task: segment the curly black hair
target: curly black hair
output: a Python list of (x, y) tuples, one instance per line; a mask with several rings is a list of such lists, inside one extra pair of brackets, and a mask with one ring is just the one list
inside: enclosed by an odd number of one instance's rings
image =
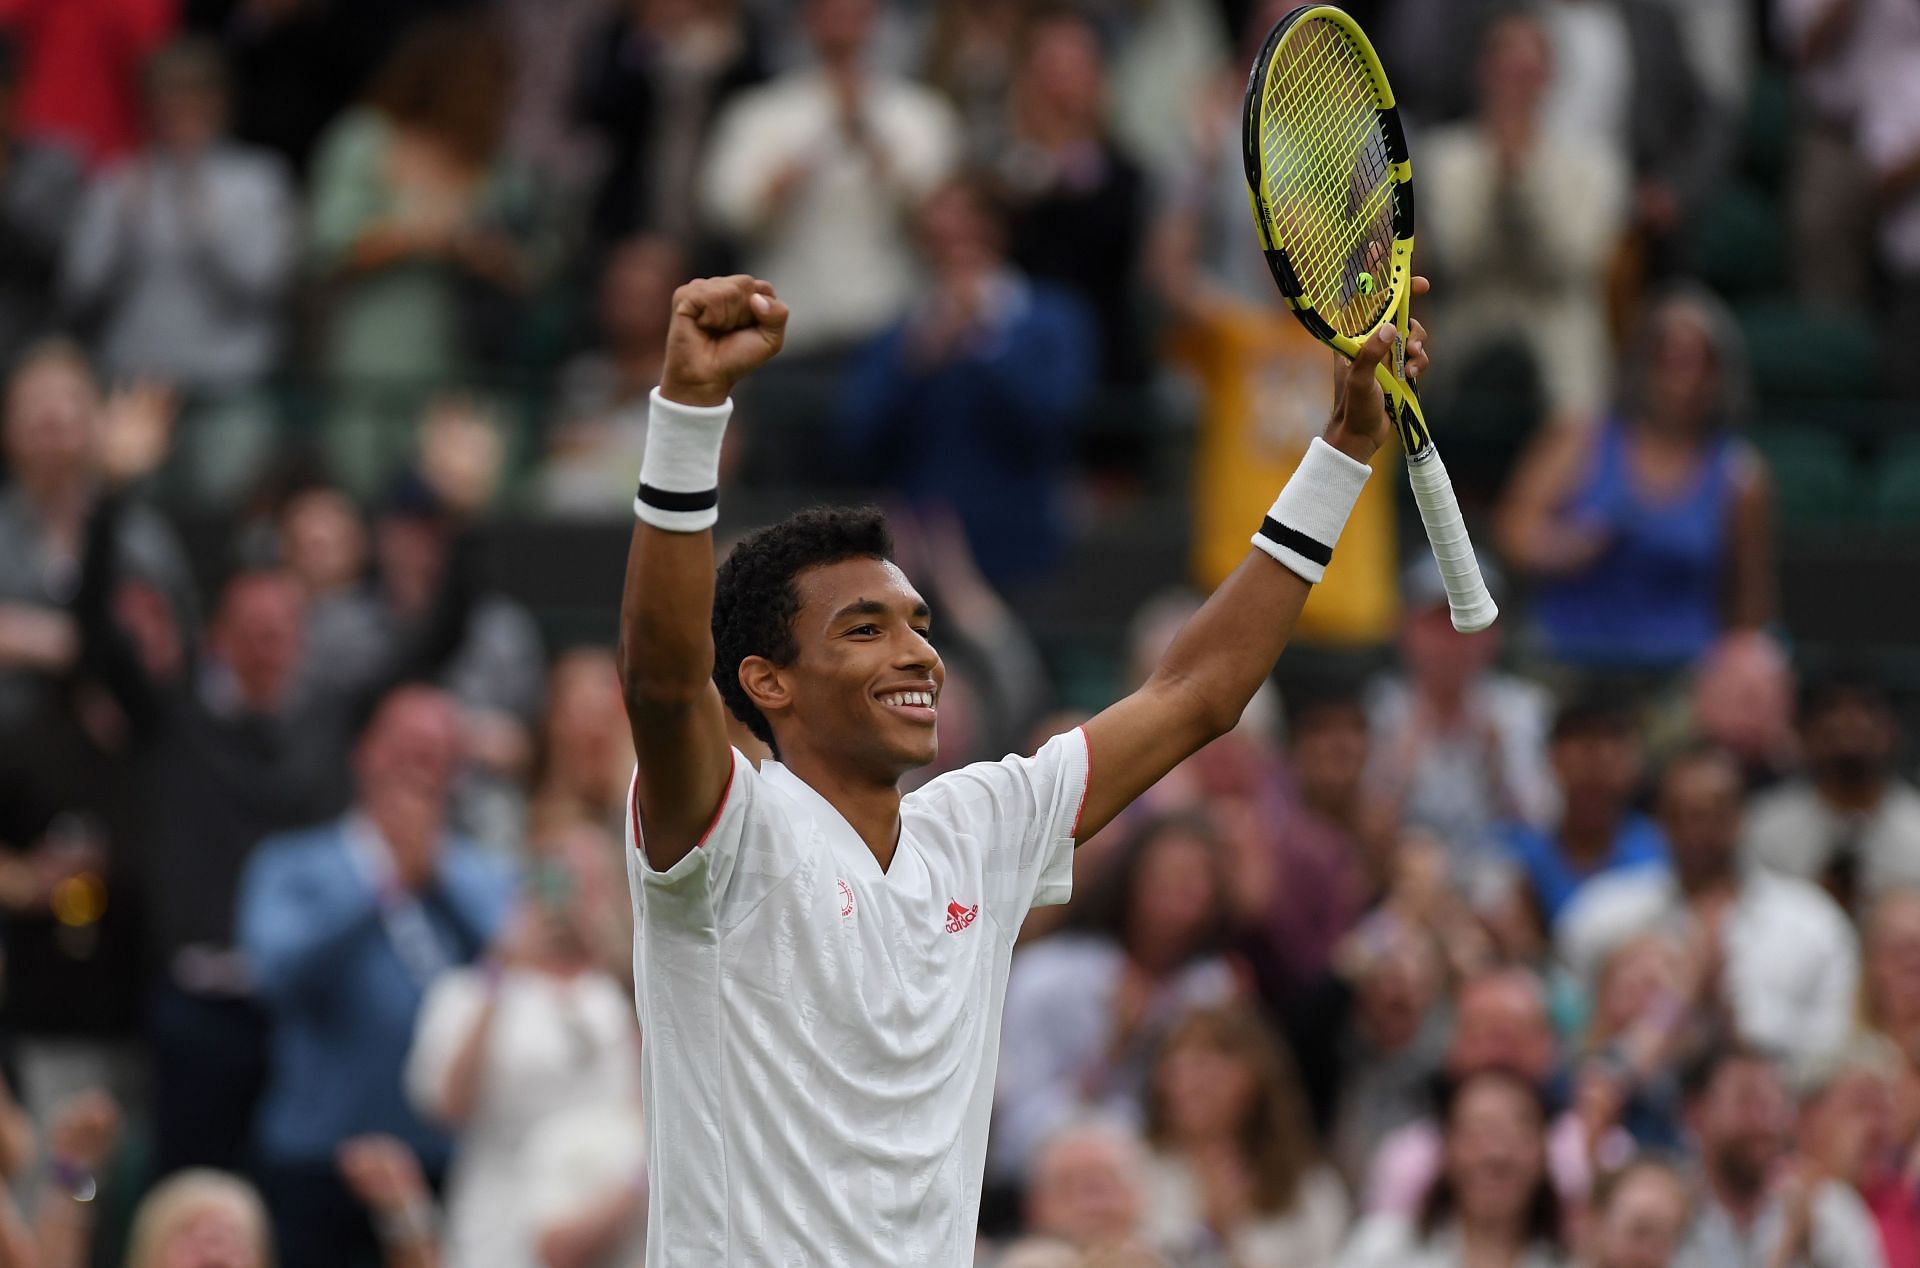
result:
[(740, 684), (738, 670), (745, 657), (760, 656), (777, 665), (790, 665), (797, 654), (793, 627), (801, 603), (794, 579), (807, 568), (858, 558), (891, 559), (895, 547), (883, 514), (876, 508), (810, 508), (741, 539), (718, 570), (712, 620), (715, 655), (714, 680), (729, 710), (761, 740), (774, 747), (772, 728)]

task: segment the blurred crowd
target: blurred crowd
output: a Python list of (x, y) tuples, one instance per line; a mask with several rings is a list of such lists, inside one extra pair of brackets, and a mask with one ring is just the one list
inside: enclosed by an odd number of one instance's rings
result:
[[(598, 522), (621, 541), (674, 286), (701, 272), (769, 277), (795, 310), (787, 352), (743, 392), (726, 462), (730, 491), (885, 499), (907, 572), (933, 600), (948, 668), (939, 769), (1034, 746), (1141, 679), (1198, 600), (1182, 585), (1142, 607), (1092, 688), (1032, 626), (1029, 604), (1141, 565), (1084, 551), (1117, 516), (1174, 501), (1199, 591), (1222, 577), (1327, 413), (1329, 358), (1279, 307), (1247, 222), (1237, 112), (1247, 64), (1282, 0), (0, 0), (0, 1193), (0, 1268), (592, 1267), (638, 1263), (648, 1196), (623, 842), (632, 752), (604, 615), (582, 643), (496, 578), (486, 547), (538, 521)], [(1408, 114), (1437, 362), (1424, 391), (1508, 618), (1493, 632), (1459, 635), (1385, 455), (1279, 676), (1242, 721), (1079, 853), (1074, 903), (1028, 921), (1009, 991), (979, 1253), (996, 1268), (1920, 1268), (1920, 800), (1901, 702), (1873, 667), (1802, 655), (1778, 605), (1774, 542), (1858, 490), (1822, 483), (1842, 406), (1898, 423), (1907, 331), (1920, 316), (1920, 5), (1897, 0), (1356, 0)], [(1865, 500), (1892, 518), (1920, 486), (1891, 478)], [(1892, 434), (1847, 434), (1848, 458), (1903, 452)]]

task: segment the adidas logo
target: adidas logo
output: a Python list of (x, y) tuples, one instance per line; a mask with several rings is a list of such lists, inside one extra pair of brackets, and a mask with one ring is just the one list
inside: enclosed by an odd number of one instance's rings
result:
[(958, 933), (971, 925), (977, 917), (979, 909), (977, 904), (969, 907), (962, 906), (958, 901), (952, 901), (947, 910), (946, 931), (950, 933)]

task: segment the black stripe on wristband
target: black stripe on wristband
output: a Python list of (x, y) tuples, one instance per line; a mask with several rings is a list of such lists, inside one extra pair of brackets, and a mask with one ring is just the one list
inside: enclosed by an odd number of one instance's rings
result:
[(1315, 540), (1303, 533), (1282, 524), (1269, 516), (1264, 518), (1260, 530), (1260, 535), (1280, 546), (1290, 550), (1313, 563), (1325, 566), (1331, 562), (1332, 548)]
[(664, 490), (642, 483), (638, 487), (638, 498), (644, 504), (656, 510), (667, 512), (694, 512), (708, 510), (716, 507), (718, 502), (718, 488), (695, 492), (676, 492)]

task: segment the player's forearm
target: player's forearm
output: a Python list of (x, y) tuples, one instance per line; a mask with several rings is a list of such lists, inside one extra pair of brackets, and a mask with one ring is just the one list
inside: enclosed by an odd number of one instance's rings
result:
[(629, 711), (634, 717), (687, 706), (704, 693), (712, 676), (714, 656), (711, 628), (715, 568), (711, 530), (683, 533), (663, 531), (643, 522), (636, 523), (630, 547), (621, 616), (619, 665)]
[(1256, 549), (1234, 570), (1176, 637), (1147, 685), (1149, 689), (1184, 704), (1180, 711), (1196, 747), (1231, 729), (1272, 670), (1291, 635), (1311, 588), (1306, 581)]
[(1343, 410), (1321, 440), (1314, 443), (1254, 537), (1255, 547), (1174, 639), (1154, 677), (1162, 685), (1176, 685), (1192, 698), (1196, 723), (1209, 738), (1231, 728), (1274, 666), (1292, 634), (1312, 584), (1318, 583), (1342, 528), (1368, 477), (1367, 461), (1378, 448), (1378, 435), (1346, 426)]
[(703, 694), (712, 672), (714, 656), (711, 632), (715, 564), (711, 529), (717, 518), (720, 452), (731, 407), (725, 385), (685, 382), (671, 362), (660, 386), (650, 399), (648, 444), (635, 502), (637, 520), (630, 548), (621, 620), (620, 667), (630, 713), (637, 723), (647, 713), (686, 707)]
[(1311, 586), (1319, 581), (1371, 470), (1366, 464), (1390, 432), (1375, 371), (1394, 344), (1390, 325), (1367, 341), (1342, 375), (1333, 418), (1323, 438), (1314, 442), (1252, 537), (1254, 549), (1180, 632), (1144, 687), (1091, 720), (1085, 729), (1091, 772), (1077, 837), (1083, 843), (1187, 756), (1233, 727), (1290, 638)]

